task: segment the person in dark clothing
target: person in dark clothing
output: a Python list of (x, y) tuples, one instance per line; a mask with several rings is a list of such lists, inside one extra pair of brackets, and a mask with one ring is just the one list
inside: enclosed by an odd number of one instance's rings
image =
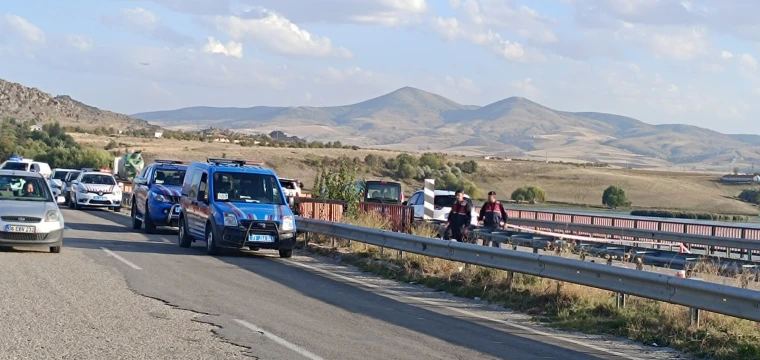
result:
[[(478, 223), (491, 231), (503, 228), (507, 219), (506, 211), (499, 201), (496, 200), (496, 194), (493, 190), (488, 193), (488, 201), (481, 207), (478, 219)], [(499, 247), (498, 243), (492, 241), (492, 247)], [(483, 239), (483, 245), (488, 247), (488, 241)]]
[(457, 201), (452, 205), (446, 225), (446, 228), (451, 231), (451, 238), (459, 242), (464, 242), (464, 238), (466, 235), (467, 227), (471, 224), (472, 218), (472, 205), (470, 201), (464, 198), (464, 194), (462, 190), (456, 190), (455, 195)]

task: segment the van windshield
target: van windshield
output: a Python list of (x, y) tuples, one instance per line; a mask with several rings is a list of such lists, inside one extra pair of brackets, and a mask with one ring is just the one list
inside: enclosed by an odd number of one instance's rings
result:
[(388, 203), (400, 203), (401, 195), (401, 187), (399, 183), (391, 182), (370, 181), (366, 182), (365, 201)]
[(286, 205), (280, 191), (279, 183), (275, 176), (266, 174), (227, 172), (215, 172), (213, 179), (213, 188), (214, 200), (224, 202), (255, 203), (281, 205)]
[(69, 173), (69, 171), (65, 171), (57, 170), (53, 173), (52, 178), (54, 179), (61, 180), (63, 181)]
[(3, 169), (7, 170), (26, 171), (29, 165), (29, 163), (21, 162), (7, 162), (3, 167)]
[(170, 186), (182, 186), (186, 172), (185, 170), (167, 169), (156, 169), (154, 176), (154, 184), (160, 184)]

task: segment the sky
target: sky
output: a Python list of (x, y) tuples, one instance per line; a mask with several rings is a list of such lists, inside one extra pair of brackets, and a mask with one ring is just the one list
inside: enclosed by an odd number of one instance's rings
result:
[(758, 68), (760, 37), (760, 1), (754, 0), (264, 0), (69, 0), (65, 2), (29, 0), (5, 2), (0, 10), (0, 77), (58, 95), (68, 95), (90, 105), (127, 114), (192, 106), (329, 106), (356, 103), (408, 85), (438, 94), (463, 104), (484, 105), (513, 96), (521, 96), (558, 110), (606, 112), (629, 116), (654, 124), (681, 123), (706, 127), (727, 133), (760, 133), (760, 86)]

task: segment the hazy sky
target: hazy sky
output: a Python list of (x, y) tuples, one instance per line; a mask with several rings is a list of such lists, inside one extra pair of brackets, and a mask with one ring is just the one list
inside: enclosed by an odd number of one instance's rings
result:
[(443, 95), (461, 103), (483, 105), (511, 96), (522, 96), (559, 110), (612, 112), (654, 123), (687, 123), (733, 133), (760, 133), (760, 88), (757, 57), (760, 38), (760, 0), (540, 0), (532, 1), (488, 0), (73, 0), (66, 1), (26, 0), (4, 1), (0, 11), (0, 77), (57, 94), (66, 94), (97, 107), (128, 113), (200, 105), (223, 106), (286, 105), (340, 105), (361, 101), (408, 85)]

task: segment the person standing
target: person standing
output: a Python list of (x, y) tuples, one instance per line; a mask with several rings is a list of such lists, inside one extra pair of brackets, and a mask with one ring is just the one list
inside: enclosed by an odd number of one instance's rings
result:
[[(502, 229), (505, 225), (507, 218), (506, 211), (499, 201), (496, 200), (496, 192), (491, 190), (488, 194), (488, 201), (481, 207), (478, 219), (478, 223), (491, 231), (498, 229)], [(493, 247), (500, 247), (498, 242), (491, 242)], [(488, 247), (488, 241), (483, 239), (483, 245)]]
[(466, 236), (467, 228), (471, 223), (472, 219), (472, 206), (471, 202), (464, 198), (464, 194), (462, 190), (455, 191), (456, 201), (452, 206), (446, 224), (446, 228), (451, 231), (451, 237), (458, 242), (464, 242), (464, 237)]

